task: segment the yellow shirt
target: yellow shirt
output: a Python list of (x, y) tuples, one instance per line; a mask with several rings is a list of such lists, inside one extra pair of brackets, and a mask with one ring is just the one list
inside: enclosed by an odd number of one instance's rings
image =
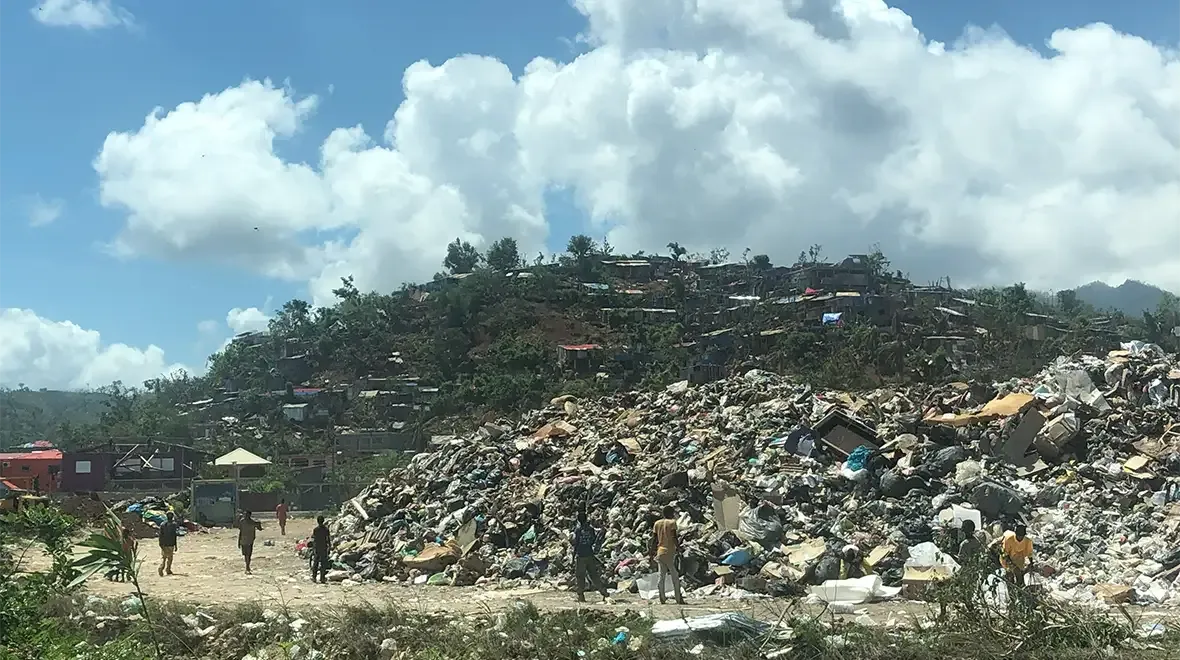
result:
[(1023, 570), (1032, 554), (1033, 546), (1031, 538), (1026, 536), (1023, 541), (1017, 540), (1014, 532), (1009, 531), (1005, 533), (1001, 543), (1001, 563), (1004, 568), (1015, 568), (1019, 570)]
[(676, 521), (671, 519), (661, 519), (656, 522), (654, 526), (654, 532), (657, 543), (657, 557), (662, 558), (666, 558), (675, 555), (678, 550)]

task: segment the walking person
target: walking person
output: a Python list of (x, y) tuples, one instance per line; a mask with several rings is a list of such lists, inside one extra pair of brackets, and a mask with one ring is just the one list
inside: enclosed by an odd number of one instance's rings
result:
[(329, 551), (331, 544), (330, 532), (325, 523), (325, 516), (317, 516), (317, 526), (313, 529), (312, 540), (313, 559), (312, 564), (312, 579), (313, 583), (317, 581), (317, 575), (320, 583), (327, 583), (326, 575), (329, 564)]
[(280, 530), (280, 534), (285, 537), (286, 534), (286, 528), (288, 517), (288, 506), (285, 501), (285, 498), (282, 498), (277, 506), (275, 510), (276, 516)]
[(159, 526), (158, 540), (161, 553), (161, 561), (158, 571), (159, 576), (172, 575), (173, 558), (178, 544), (178, 526), (175, 520), (175, 514), (170, 511), (166, 514), (166, 521)]
[(247, 510), (242, 512), (241, 517), (237, 525), (239, 531), (238, 540), (238, 545), (244, 558), (246, 573), (252, 574), (251, 568), (252, 554), (254, 544), (257, 532), (262, 529), (261, 523), (253, 519), (250, 511)]
[(676, 509), (672, 506), (666, 506), (663, 511), (663, 518), (654, 523), (652, 544), (654, 551), (654, 556), (659, 572), (659, 597), (661, 604), (665, 604), (667, 600), (665, 588), (666, 578), (670, 575), (672, 579), (675, 601), (683, 606), (685, 602), (682, 596), (680, 579), (676, 566), (676, 562), (679, 551), (679, 542), (676, 518)]
[(577, 515), (577, 522), (571, 534), (571, 543), (574, 555), (575, 587), (578, 602), (585, 602), (584, 593), (588, 580), (592, 589), (600, 593), (604, 602), (608, 601), (608, 591), (601, 577), (601, 564), (596, 556), (601, 547), (603, 536), (591, 524), (585, 511), (579, 511)]

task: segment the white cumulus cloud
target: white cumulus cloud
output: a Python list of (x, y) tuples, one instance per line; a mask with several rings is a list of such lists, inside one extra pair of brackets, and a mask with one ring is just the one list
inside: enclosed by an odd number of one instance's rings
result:
[(227, 313), (226, 324), (235, 334), (250, 332), (258, 332), (267, 330), (272, 317), (256, 307), (234, 308)]
[(46, 320), (29, 309), (7, 308), (0, 311), (0, 386), (13, 387), (23, 384), (29, 388), (76, 389), (104, 386), (118, 379), (128, 386), (141, 386), (143, 381), (182, 370), (197, 373), (181, 364), (168, 362), (162, 349), (154, 345), (141, 349), (119, 343), (104, 343), (98, 331), (84, 329), (72, 322)]
[(42, 0), (31, 9), (31, 13), (37, 22), (54, 27), (75, 27), (87, 30), (93, 30), (121, 26), (130, 26), (134, 24), (134, 18), (130, 12), (116, 5), (110, 0)]
[(501, 236), (514, 235), (527, 255), (544, 244), (549, 232), (545, 194), (567, 190), (598, 234), (625, 250), (658, 248), (673, 239), (696, 250), (724, 245), (736, 254), (748, 246), (782, 263), (815, 242), (830, 256), (862, 251), (875, 242), (918, 279), (949, 275), (957, 283), (1025, 281), (1043, 289), (1133, 277), (1180, 290), (1180, 59), (1176, 52), (1101, 24), (1054, 32), (1046, 55), (1015, 43), (999, 31), (970, 28), (952, 45), (926, 40), (904, 13), (876, 0), (748, 0), (737, 10), (720, 0), (574, 0), (588, 23), (584, 39), (592, 48), (569, 63), (536, 58), (519, 77), (494, 58), (464, 55), (435, 66), (416, 62), (401, 76), (405, 98), (377, 141), (360, 126), (338, 128), (324, 138), (317, 163), (288, 162), (276, 155), (276, 142), (304, 130), (320, 99), (253, 80), (166, 111), (157, 108), (136, 131), (110, 133), (95, 161), (102, 204), (125, 211), (127, 220), (113, 245), (124, 254), (223, 262), (308, 284), (314, 302), (326, 302), (341, 276), (352, 274), (361, 289), (389, 289), (437, 271), (447, 242), (458, 235), (482, 247)]

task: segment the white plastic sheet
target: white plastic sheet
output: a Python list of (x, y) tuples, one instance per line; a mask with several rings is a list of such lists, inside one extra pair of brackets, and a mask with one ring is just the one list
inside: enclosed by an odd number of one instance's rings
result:
[(754, 639), (763, 635), (772, 629), (771, 625), (737, 612), (726, 612), (693, 617), (656, 621), (652, 627), (652, 636), (659, 641), (683, 641), (689, 638), (707, 639), (721, 643), (743, 639)]
[[(650, 600), (658, 598), (659, 572), (653, 572), (636, 579), (636, 584), (639, 596), (645, 600)], [(671, 589), (672, 584), (666, 584), (666, 589)], [(671, 575), (666, 580), (671, 582)]]
[[(909, 557), (905, 563), (905, 567), (924, 568), (941, 568), (953, 573), (958, 571), (960, 566), (954, 559), (944, 553), (932, 542), (924, 542), (909, 548)], [(963, 511), (975, 511), (957, 507)]]
[(941, 510), (938, 516), (939, 520), (949, 525), (955, 529), (960, 529), (964, 520), (971, 520), (974, 524), (976, 530), (983, 530), (982, 518), (980, 513), (977, 509), (965, 507), (953, 504), (950, 508)]
[(820, 585), (810, 587), (811, 594), (820, 600), (827, 603), (836, 603), (857, 604), (896, 597), (901, 592), (900, 588), (888, 587), (883, 585), (880, 576), (870, 575), (866, 577), (843, 580), (828, 580)]

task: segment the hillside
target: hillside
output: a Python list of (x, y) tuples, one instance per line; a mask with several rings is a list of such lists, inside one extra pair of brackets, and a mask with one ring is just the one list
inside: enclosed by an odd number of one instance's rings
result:
[(62, 424), (82, 427), (98, 423), (102, 412), (106, 410), (107, 395), (100, 392), (85, 392), (19, 389), (15, 390), (0, 390), (0, 451), (24, 444), (46, 439), (55, 434)]
[(1033, 373), (1055, 355), (1112, 349), (1121, 338), (1141, 338), (1177, 349), (1169, 330), (1180, 323), (1180, 308), (1161, 316), (1095, 315), (1092, 308), (1060, 295), (1049, 301), (1017, 286), (966, 291), (913, 286), (879, 252), (828, 262), (816, 245), (793, 265), (776, 266), (763, 254), (732, 264), (721, 251), (706, 259), (669, 243), (670, 256), (618, 256), (584, 236), (572, 238), (566, 255), (524, 267), (510, 238), (498, 241), (484, 255), (459, 240), (449, 246), (444, 264), (450, 273), (388, 293), (362, 293), (345, 277), (333, 306), (313, 310), (307, 302), (292, 299), (273, 317), (269, 332), (241, 335), (212, 359), (205, 377), (155, 380), (136, 390), (114, 387), (90, 401), (103, 409), (56, 407), (36, 414), (25, 399), (19, 423), (6, 421), (5, 434), (17, 439), (41, 432), (66, 445), (109, 438), (160, 438), (220, 450), (239, 445), (262, 453), (327, 450), (350, 428), (399, 435), (402, 447), (421, 443), (426, 436), (468, 427), (489, 416), (520, 412), (562, 394), (591, 395), (661, 386), (680, 379), (708, 380), (754, 367), (793, 375), (821, 387), (852, 389), (950, 380), (1001, 379)]
[(1098, 310), (1112, 310), (1135, 316), (1148, 312), (1153, 312), (1170, 296), (1174, 295), (1156, 286), (1133, 280), (1127, 280), (1118, 287), (1113, 287), (1103, 282), (1093, 282), (1075, 289), (1079, 300), (1092, 306)]

